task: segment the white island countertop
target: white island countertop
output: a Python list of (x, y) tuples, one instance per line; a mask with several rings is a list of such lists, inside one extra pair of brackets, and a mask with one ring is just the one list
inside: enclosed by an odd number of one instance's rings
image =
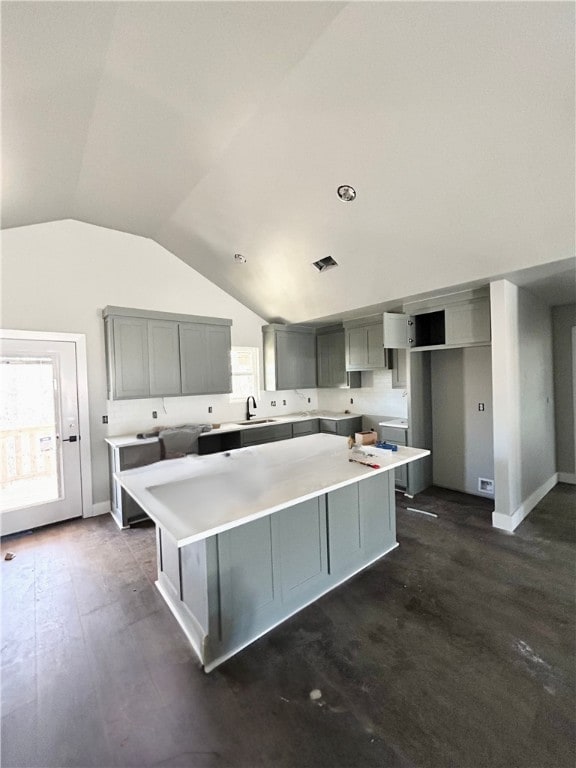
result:
[[(430, 455), (428, 450), (403, 447), (394, 452), (369, 446), (349, 449), (346, 437), (327, 434), (315, 434), (304, 437), (203, 456), (192, 455), (177, 459), (163, 461), (115, 474), (118, 481), (158, 526), (169, 532), (180, 546), (201, 540), (317, 496)], [(349, 456), (363, 454), (367, 461), (381, 466), (377, 469), (350, 462)]]

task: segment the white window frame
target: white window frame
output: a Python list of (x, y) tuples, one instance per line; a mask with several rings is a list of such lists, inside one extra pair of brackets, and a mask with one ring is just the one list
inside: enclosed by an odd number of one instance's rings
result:
[[(244, 402), (249, 395), (258, 396), (260, 389), (260, 376), (259, 353), (258, 347), (238, 346), (231, 347), (231, 358), (232, 384), (233, 390), (230, 396), (230, 402)], [(251, 372), (246, 374), (234, 373), (234, 368), (233, 364), (234, 352), (248, 353), (251, 359)], [(234, 392), (234, 380), (235, 376), (254, 376), (254, 390), (247, 395)]]

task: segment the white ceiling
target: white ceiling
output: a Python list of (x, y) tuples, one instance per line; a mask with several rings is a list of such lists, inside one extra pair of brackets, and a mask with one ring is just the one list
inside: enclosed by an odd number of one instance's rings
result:
[[(294, 322), (351, 313), (451, 286), (477, 284), (499, 275), (522, 279), (554, 304), (574, 301), (574, 4), (565, 2), (127, 2), (3, 2), (2, 7), (2, 91), (3, 227), (72, 218), (153, 238), (265, 318)], [(354, 203), (342, 203), (335, 194), (341, 183), (353, 184), (358, 194)], [(331, 254), (340, 265), (320, 275), (310, 263)], [(239, 266), (232, 257), (238, 251), (248, 260)]]

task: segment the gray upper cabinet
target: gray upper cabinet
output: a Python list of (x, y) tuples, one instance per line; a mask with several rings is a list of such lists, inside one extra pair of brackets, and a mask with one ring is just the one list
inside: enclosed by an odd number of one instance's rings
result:
[(477, 294), (483, 291), (465, 291), (445, 298), (414, 302), (408, 306), (412, 310), (410, 314), (394, 313), (383, 313), (383, 331), (384, 345), (388, 348), (400, 349), (405, 348), (430, 349), (445, 347), (456, 347), (489, 344), (491, 339), (489, 296)]
[(316, 341), (317, 361), (317, 387), (322, 388), (361, 388), (361, 376), (359, 371), (349, 373), (346, 369), (346, 344), (344, 327), (331, 327), (317, 331)]
[(231, 391), (230, 334), (230, 326), (215, 326), (203, 323), (179, 323), (181, 366), (181, 390), (183, 395), (227, 393)]
[(272, 324), (263, 327), (264, 369), (265, 377), (265, 389), (275, 391), (302, 388), (316, 388), (316, 338), (314, 329), (306, 326)]
[(383, 341), (383, 329), (381, 315), (369, 318), (344, 323), (346, 347), (345, 351), (346, 371), (358, 371), (379, 369), (385, 367), (385, 357)]
[(184, 395), (225, 393), (231, 391), (230, 334), (231, 320), (181, 315), (108, 306), (104, 311), (107, 357), (108, 390), (110, 399), (127, 399)]
[(108, 368), (109, 378), (109, 388), (113, 393), (114, 399), (129, 398), (140, 398), (149, 396), (150, 386), (148, 341), (148, 324), (146, 319), (126, 317), (112, 317), (107, 324), (106, 335), (109, 364)]

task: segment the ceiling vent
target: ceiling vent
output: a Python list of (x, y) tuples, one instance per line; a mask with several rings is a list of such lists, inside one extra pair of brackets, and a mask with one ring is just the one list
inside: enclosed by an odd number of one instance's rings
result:
[(337, 266), (337, 262), (330, 256), (329, 256), (313, 263), (313, 266), (317, 268), (320, 273), (332, 267)]

